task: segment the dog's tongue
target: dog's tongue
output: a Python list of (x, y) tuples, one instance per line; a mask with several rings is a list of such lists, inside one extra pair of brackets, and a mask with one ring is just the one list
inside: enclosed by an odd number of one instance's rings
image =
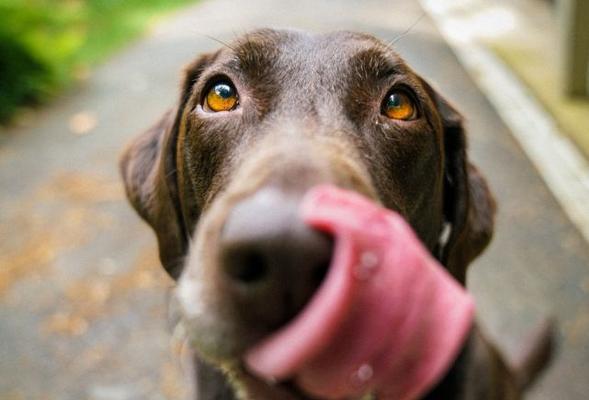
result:
[(397, 214), (381, 207), (359, 195), (330, 186), (319, 186), (306, 193), (301, 209), (302, 217), (308, 225), (335, 236), (335, 246), (332, 264), (324, 282), (302, 312), (290, 323), (246, 352), (245, 363), (253, 373), (269, 381), (291, 379), (304, 391), (313, 396), (328, 399), (354, 398), (372, 392), (380, 399), (409, 400), (421, 397), (443, 376), (456, 356), (470, 329), (474, 308), (472, 299), (463, 289), (424, 248), (406, 222)]

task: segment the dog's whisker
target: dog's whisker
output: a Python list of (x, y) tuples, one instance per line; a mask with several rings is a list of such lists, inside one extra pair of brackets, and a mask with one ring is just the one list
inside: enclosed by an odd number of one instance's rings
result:
[(188, 229), (186, 229), (186, 234), (190, 243), (192, 243), (193, 239), (193, 237), (191, 231)]
[(392, 48), (392, 46), (409, 34), (419, 23), (425, 16), (427, 14), (423, 11), (420, 16), (404, 31), (391, 40), (390, 42), (386, 43), (386, 47), (388, 48)]
[(177, 172), (177, 168), (175, 169), (174, 169), (168, 172), (165, 176), (165, 178), (168, 178)]
[(236, 49), (226, 42), (220, 39), (207, 34), (201, 33), (201, 35), (220, 44), (225, 47), (233, 51), (236, 51), (234, 50)]

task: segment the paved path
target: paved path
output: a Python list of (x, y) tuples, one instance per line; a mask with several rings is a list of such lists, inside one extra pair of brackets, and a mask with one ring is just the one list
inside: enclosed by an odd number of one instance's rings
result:
[[(201, 52), (218, 46), (203, 33), (225, 40), (253, 27), (286, 26), (321, 31), (346, 28), (371, 32), (390, 41), (419, 17), (421, 12), (415, 2), (374, 0), (311, 1), (217, 0), (186, 9), (158, 27), (150, 37), (126, 50), (96, 71), (86, 84), (37, 114), (25, 126), (0, 135), (0, 399), (76, 399), (109, 400), (178, 398), (181, 390), (174, 353), (170, 348), (165, 316), (166, 289), (172, 285), (158, 268), (153, 235), (124, 202), (115, 161), (125, 141), (152, 122), (175, 101), (179, 67)], [(435, 83), (468, 115), (472, 156), (489, 178), (501, 206), (494, 245), (471, 269), (469, 283), (476, 296), (483, 324), (509, 353), (521, 343), (527, 329), (548, 312), (558, 317), (560, 350), (554, 364), (528, 398), (533, 399), (586, 399), (589, 387), (589, 251), (487, 101), (468, 78), (427, 17), (396, 45), (400, 53), (421, 73)]]

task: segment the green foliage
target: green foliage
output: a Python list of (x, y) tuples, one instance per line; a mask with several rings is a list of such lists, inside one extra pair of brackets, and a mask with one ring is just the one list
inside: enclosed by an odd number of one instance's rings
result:
[(72, 82), (79, 73), (101, 61), (132, 39), (138, 36), (153, 19), (157, 15), (196, 0), (0, 0), (0, 122), (6, 120), (19, 105), (36, 103), (45, 99)]

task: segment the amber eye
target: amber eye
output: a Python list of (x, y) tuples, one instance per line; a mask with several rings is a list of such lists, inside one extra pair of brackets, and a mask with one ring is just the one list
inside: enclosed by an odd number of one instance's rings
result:
[(223, 81), (215, 84), (211, 87), (206, 96), (206, 108), (211, 111), (216, 112), (233, 110), (238, 104), (238, 99), (237, 92), (233, 85), (227, 82)]
[(389, 94), (385, 99), (383, 106), (383, 114), (390, 118), (397, 120), (406, 120), (415, 119), (417, 112), (414, 103), (408, 95), (400, 91), (396, 91)]

